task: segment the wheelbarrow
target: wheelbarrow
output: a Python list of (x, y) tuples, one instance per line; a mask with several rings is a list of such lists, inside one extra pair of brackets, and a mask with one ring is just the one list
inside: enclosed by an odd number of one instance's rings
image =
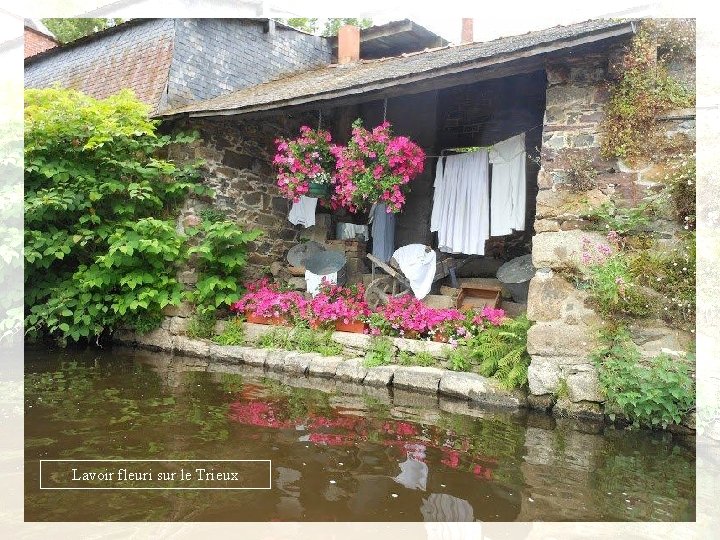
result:
[[(396, 261), (392, 257), (387, 264), (371, 254), (367, 254), (367, 258), (372, 262), (372, 280), (366, 289), (365, 298), (369, 305), (373, 309), (379, 305), (387, 303), (389, 298), (411, 292), (410, 282), (400, 269)], [(433, 282), (434, 283), (450, 275), (453, 286), (457, 287), (456, 269), (464, 265), (470, 258), (465, 259), (459, 262), (453, 257), (438, 258)], [(386, 275), (375, 276), (378, 267), (384, 271)], [(426, 250), (429, 251), (433, 248), (426, 246)]]

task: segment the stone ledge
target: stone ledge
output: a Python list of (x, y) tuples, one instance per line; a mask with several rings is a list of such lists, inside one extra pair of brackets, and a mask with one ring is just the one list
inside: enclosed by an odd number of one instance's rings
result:
[(362, 383), (368, 372), (368, 368), (364, 366), (364, 358), (354, 358), (356, 359), (345, 360), (338, 365), (336, 370), (335, 377), (340, 381)]
[(395, 370), (393, 381), (393, 386), (399, 388), (414, 390), (424, 392), (437, 393), (441, 378), (446, 371), (442, 369), (431, 367), (407, 366), (398, 366)]
[(527, 406), (527, 398), (525, 393), (520, 391), (508, 391), (501, 387), (497, 381), (474, 373), (444, 372), (439, 384), (438, 393), (494, 406), (517, 408)]
[[(556, 401), (552, 393), (535, 394), (531, 385), (531, 395), (519, 390), (506, 391), (495, 380), (472, 373), (458, 372), (430, 367), (389, 365), (372, 368), (365, 367), (363, 358), (345, 360), (340, 357), (323, 357), (319, 354), (273, 349), (262, 349), (240, 346), (222, 346), (208, 341), (185, 338), (179, 341), (181, 348), (177, 348), (175, 339), (167, 340), (167, 335), (161, 332), (133, 338), (123, 334), (120, 343), (136, 343), (141, 348), (174, 352), (194, 351), (194, 356), (222, 362), (214, 365), (205, 360), (197, 365), (209, 372), (248, 373), (276, 378), (297, 386), (344, 393), (350, 387), (361, 393), (385, 391), (383, 387), (393, 387), (394, 406), (445, 401), (446, 407), (454, 407), (448, 399), (455, 399), (457, 410), (476, 407), (474, 415), (482, 416), (491, 410), (482, 407), (499, 407), (519, 410), (525, 408), (552, 410), (553, 416), (595, 421), (609, 421), (608, 412), (601, 403), (584, 399), (590, 397), (600, 400), (602, 396), (595, 394), (596, 382), (592, 376), (587, 385), (591, 390), (575, 393), (571, 391), (568, 397)], [(563, 369), (567, 370), (569, 387), (574, 374), (583, 378), (589, 375), (588, 365), (571, 358), (560, 358)], [(694, 433), (694, 414), (687, 414), (678, 430)], [(544, 387), (535, 389), (536, 392), (544, 391)], [(555, 365), (558, 358), (550, 359)]]

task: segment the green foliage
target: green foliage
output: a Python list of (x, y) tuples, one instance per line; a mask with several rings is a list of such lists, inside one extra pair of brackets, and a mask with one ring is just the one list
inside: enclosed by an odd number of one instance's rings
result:
[(187, 336), (193, 338), (197, 338), (210, 339), (214, 334), (214, 330), (216, 319), (214, 311), (197, 311), (189, 322), (186, 331)]
[(558, 384), (555, 390), (555, 395), (557, 399), (564, 399), (569, 397), (569, 387), (566, 379), (561, 379)]
[(283, 23), (296, 29), (304, 31), (308, 33), (315, 33), (318, 28), (318, 18), (290, 18), (286, 19), (279, 19), (279, 22)]
[(120, 18), (46, 18), (41, 21), (55, 36), (62, 44), (66, 43), (119, 24), (124, 20)]
[(165, 316), (160, 311), (153, 312), (147, 311), (139, 314), (133, 322), (133, 327), (136, 332), (140, 334), (145, 334), (159, 328)]
[(531, 324), (526, 316), (522, 315), (513, 319), (509, 319), (498, 326), (489, 326), (478, 334), (463, 341), (461, 345), (450, 354), (451, 369), (461, 371), (468, 371), (475, 370), (484, 376), (496, 378), (504, 388), (510, 389), (525, 386), (527, 382), (527, 372), (530, 362), (530, 357), (526, 350), (527, 334)]
[(166, 145), (194, 140), (187, 136), (160, 136), (155, 133), (157, 123), (148, 119), (148, 107), (135, 99), (131, 92), (124, 91), (102, 100), (96, 100), (75, 91), (54, 88), (40, 90), (28, 89), (25, 94), (25, 278), (26, 329), (30, 336), (49, 335), (63, 343), (98, 336), (124, 323), (148, 329), (147, 313), (154, 317), (166, 306), (180, 303), (182, 290), (175, 277), (178, 267), (186, 258), (184, 239), (174, 230), (174, 208), (191, 192), (207, 193), (197, 182), (197, 164), (182, 166), (155, 157)]
[(636, 345), (625, 336), (620, 334), (593, 355), (599, 369), (599, 379), (609, 405), (619, 408), (636, 426), (665, 427), (673, 423), (680, 424), (682, 416), (694, 406), (694, 381), (690, 375), (687, 361), (662, 354), (644, 362)]
[(653, 208), (651, 203), (643, 203), (637, 206), (631, 207), (618, 207), (613, 200), (589, 211), (586, 216), (596, 224), (596, 228), (601, 231), (614, 231), (623, 236), (644, 231), (647, 227), (653, 214)]
[[(344, 25), (352, 25), (360, 27), (362, 29), (372, 26), (372, 19), (368, 18), (327, 18), (321, 33), (324, 37), (336, 36), (340, 27)], [(299, 30), (314, 34), (318, 31), (319, 18), (289, 18), (287, 19), (279, 19), (280, 22)]]
[(258, 230), (243, 231), (237, 224), (229, 220), (217, 221), (206, 221), (202, 220), (198, 228), (187, 230), (190, 236), (200, 235), (201, 243), (189, 249), (188, 254), (195, 259), (199, 275), (195, 290), (189, 294), (189, 298), (196, 306), (198, 312), (213, 312), (221, 306), (235, 301), (241, 292), (242, 270), (246, 264), (248, 244), (263, 234)]
[(660, 249), (643, 250), (633, 255), (630, 261), (630, 271), (636, 281), (641, 285), (651, 288), (659, 293), (654, 300), (654, 311), (667, 322), (675, 326), (691, 330), (695, 327), (696, 305), (696, 241), (694, 231), (685, 235), (682, 245), (671, 251), (664, 251)]
[(421, 351), (415, 354), (412, 354), (407, 351), (400, 351), (398, 354), (398, 362), (400, 365), (411, 366), (431, 367), (436, 365), (436, 359), (431, 354), (426, 351)]
[(394, 358), (394, 346), (391, 340), (386, 337), (374, 337), (371, 342), (370, 346), (366, 353), (364, 363), (365, 367), (374, 367), (391, 364)]
[(229, 321), (220, 335), (214, 337), (213, 341), (221, 345), (244, 345), (246, 337), (242, 319), (236, 318)]
[(600, 314), (608, 318), (629, 317), (641, 317), (650, 314), (650, 301), (640, 290), (630, 269), (630, 259), (623, 251), (612, 255), (599, 264), (593, 264), (588, 269), (587, 287), (594, 303)]
[(279, 328), (275, 328), (259, 338), (257, 344), (263, 348), (274, 348), (290, 350), (295, 350), (303, 352), (315, 352), (325, 356), (334, 356), (342, 354), (342, 346), (332, 340), (332, 332), (328, 331), (319, 331), (304, 327), (298, 326), (291, 329)]
[(346, 25), (351, 25), (358, 26), (361, 30), (370, 27), (373, 23), (371, 18), (328, 18), (323, 29), (322, 35), (327, 37), (336, 36), (340, 27)]
[(680, 27), (674, 32), (667, 30), (659, 32), (657, 26), (648, 21), (641, 25), (638, 32), (635, 36), (631, 47), (623, 59), (623, 76), (611, 90), (611, 98), (605, 112), (603, 127), (602, 153), (606, 157), (619, 157), (633, 161), (651, 154), (651, 145), (657, 130), (655, 119), (659, 114), (674, 108), (690, 107), (694, 105), (694, 94), (668, 75), (665, 63), (668, 58), (665, 54), (658, 58), (658, 40), (662, 49), (663, 41), (668, 42), (668, 35), (681, 34), (686, 30)]

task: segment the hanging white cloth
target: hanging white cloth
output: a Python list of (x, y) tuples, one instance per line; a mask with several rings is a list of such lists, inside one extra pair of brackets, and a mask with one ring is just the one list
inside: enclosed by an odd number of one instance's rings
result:
[(444, 169), (442, 156), (437, 160), (434, 188), (433, 206), (431, 215), (430, 228), (431, 232), (435, 232), (439, 230), (440, 224), (440, 217), (442, 212), (443, 202), (443, 197), (445, 193), (443, 178), (443, 173)]
[(337, 272), (329, 274), (323, 275), (318, 275), (308, 270), (305, 271), (306, 290), (314, 297), (318, 294), (321, 283), (324, 278), (327, 282), (332, 283), (337, 283)]
[(448, 156), (439, 178), (436, 171), (434, 203), (431, 218), (431, 231), (437, 231), (439, 249), (444, 252), (484, 255), (485, 243), (489, 236), (488, 152), (484, 150)]
[(315, 225), (315, 215), (317, 202), (317, 198), (301, 196), (300, 201), (296, 203), (294, 202), (288, 216), (288, 220), (295, 225), (302, 225), (306, 228)]
[(525, 161), (525, 134), (522, 133), (493, 145), (489, 153), (489, 159), (493, 166), (492, 173), (492, 188), (490, 210), (490, 235), (497, 236), (511, 234), (513, 230), (523, 231), (525, 226), (526, 190)]
[(397, 249), (392, 255), (399, 267), (410, 283), (411, 288), (416, 298), (421, 299), (427, 296), (431, 288), (435, 276), (436, 266), (436, 253), (432, 250), (427, 251), (426, 246), (421, 244), (410, 244)]

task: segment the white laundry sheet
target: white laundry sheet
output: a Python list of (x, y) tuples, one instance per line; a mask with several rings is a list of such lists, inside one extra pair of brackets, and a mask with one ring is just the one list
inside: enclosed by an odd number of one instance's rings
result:
[(393, 254), (393, 257), (397, 263), (400, 269), (409, 281), (413, 292), (416, 298), (421, 299), (425, 297), (430, 291), (434, 279), (436, 268), (436, 254), (434, 250), (427, 251), (425, 245), (421, 244), (410, 244), (397, 249)]
[(490, 236), (489, 217), (489, 197), (488, 186), (489, 182), (488, 153), (486, 149), (462, 154), (447, 156), (444, 167), (439, 159), (436, 173), (434, 198), (430, 230), (438, 233), (438, 247), (442, 252), (484, 255), (485, 242)]
[(337, 272), (329, 274), (323, 275), (319, 275), (315, 274), (308, 270), (305, 270), (305, 279), (307, 287), (306, 290), (314, 297), (318, 294), (321, 283), (324, 277), (327, 281), (331, 283), (337, 283)]
[(348, 223), (337, 223), (336, 228), (336, 238), (339, 240), (349, 239), (354, 241), (358, 236), (362, 236), (365, 241), (369, 241), (369, 229), (367, 225)]
[(300, 201), (296, 203), (294, 202), (288, 216), (288, 220), (295, 225), (302, 225), (306, 228), (315, 225), (315, 215), (317, 202), (317, 198), (301, 196)]
[(521, 133), (493, 145), (489, 153), (489, 161), (493, 165), (492, 174), (492, 187), (490, 209), (490, 236), (499, 236), (511, 234), (513, 230), (522, 231), (525, 227), (526, 187), (525, 133)]

